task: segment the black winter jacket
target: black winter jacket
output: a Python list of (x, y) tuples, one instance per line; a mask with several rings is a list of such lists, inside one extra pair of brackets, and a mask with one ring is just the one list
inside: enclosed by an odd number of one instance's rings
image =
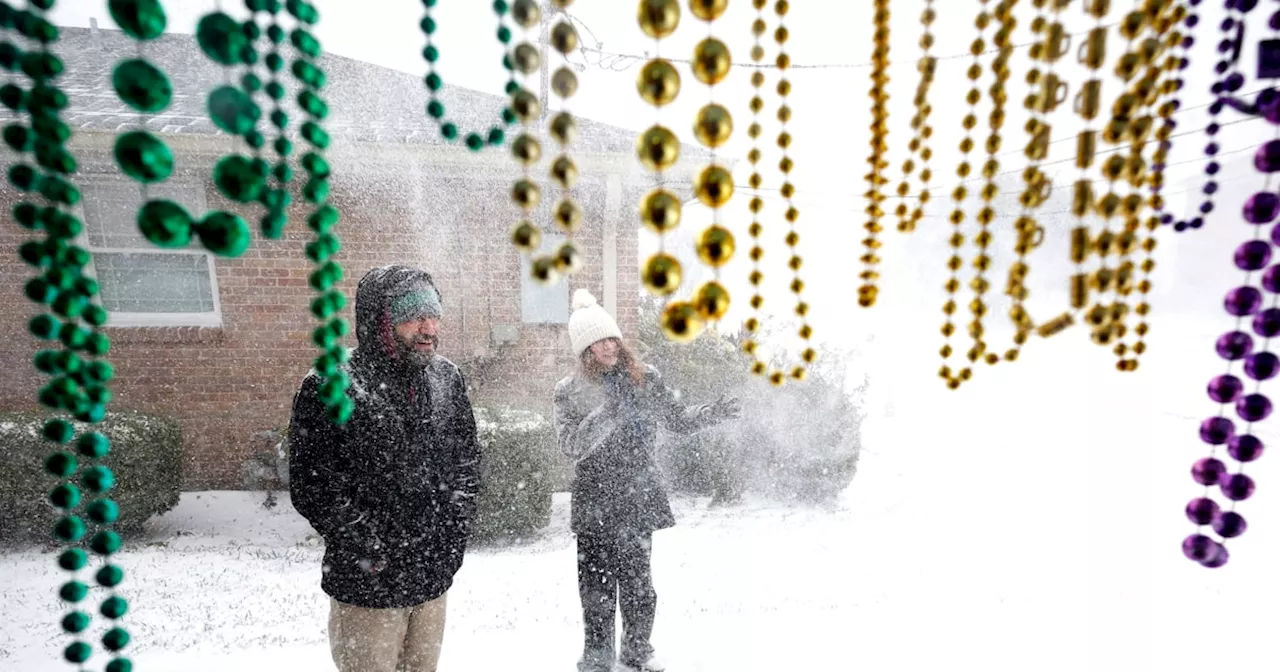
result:
[(295, 398), (290, 429), (290, 488), (293, 505), (326, 541), (321, 589), (340, 602), (367, 608), (404, 608), (437, 598), (450, 588), (464, 556), (480, 485), (479, 452), (475, 422), (462, 376), (456, 366), (439, 355), (425, 368), (398, 362), (382, 330), (393, 282), (404, 275), (390, 272), (361, 283), (356, 306), (359, 346), (347, 368), (353, 383), (348, 393), (355, 402), (355, 412), (344, 427), (330, 423), (318, 395), (319, 377), (313, 372), (307, 376)]

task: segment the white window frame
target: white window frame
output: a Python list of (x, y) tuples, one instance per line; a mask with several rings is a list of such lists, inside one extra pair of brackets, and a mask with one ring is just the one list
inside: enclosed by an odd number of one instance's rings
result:
[[(90, 226), (82, 202), (74, 208), (75, 214), (83, 224), (83, 229), (75, 242), (90, 252), (91, 259), (85, 270), (85, 275), (96, 280), (98, 276), (93, 258), (100, 254), (154, 254), (203, 256), (207, 265), (213, 310), (205, 312), (123, 312), (108, 310), (106, 327), (127, 328), (166, 327), (223, 327), (223, 318), (214, 255), (199, 247), (188, 249), (170, 249), (153, 246), (134, 248), (96, 248), (90, 245), (88, 233)], [(184, 187), (190, 187), (193, 194), (198, 195), (198, 202), (188, 208), (194, 217), (199, 217), (208, 209), (203, 184), (197, 180), (178, 178), (170, 178), (176, 183)], [(90, 179), (82, 181), (82, 186), (105, 183), (107, 181)]]

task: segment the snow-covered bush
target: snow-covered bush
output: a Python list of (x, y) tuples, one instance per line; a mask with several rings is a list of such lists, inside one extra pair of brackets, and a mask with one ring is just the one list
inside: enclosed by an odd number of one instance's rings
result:
[(535, 532), (549, 524), (555, 461), (555, 434), (551, 423), (539, 414), (524, 410), (475, 408), (477, 427), (482, 451), (482, 489), (473, 530), (475, 538), (480, 541), (508, 540)]
[[(182, 435), (178, 425), (170, 420), (134, 412), (111, 412), (96, 426), (75, 422), (77, 436), (87, 431), (100, 431), (111, 440), (111, 452), (99, 462), (111, 469), (117, 481), (108, 495), (120, 506), (120, 519), (115, 528), (122, 533), (136, 532), (152, 516), (171, 510), (178, 504), (181, 478)], [(40, 412), (0, 414), (0, 540), (38, 540), (48, 538), (59, 511), (47, 500), (47, 494), (58, 481), (44, 470), (44, 461), (54, 446), (41, 438), (41, 432), (46, 416)], [(84, 501), (90, 501), (91, 494), (85, 492)]]

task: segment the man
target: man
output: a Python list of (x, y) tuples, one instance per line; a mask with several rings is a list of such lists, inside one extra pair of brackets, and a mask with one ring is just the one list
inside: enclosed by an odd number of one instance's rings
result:
[(463, 378), (456, 366), (437, 353), (442, 301), (429, 273), (402, 266), (374, 268), (358, 284), (355, 308), (358, 346), (347, 368), (355, 410), (348, 424), (339, 427), (328, 420), (317, 390), (322, 380), (313, 370), (304, 380), (294, 402), (290, 432), (290, 487), (293, 505), (326, 541), (321, 588), (331, 599), (329, 633), (332, 655), (340, 672), (435, 672), (442, 644), (447, 593), (462, 562), (480, 485), (479, 452), (475, 422)]

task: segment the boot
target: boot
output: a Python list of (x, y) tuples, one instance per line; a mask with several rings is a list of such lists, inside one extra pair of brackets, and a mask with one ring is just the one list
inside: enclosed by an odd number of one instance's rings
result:
[(578, 672), (613, 672), (614, 656), (612, 651), (602, 650), (590, 650), (585, 652), (583, 656), (579, 661), (577, 667)]
[(627, 672), (665, 672), (665, 667), (659, 659), (651, 652), (645, 657), (625, 655), (620, 660), (621, 668)]

